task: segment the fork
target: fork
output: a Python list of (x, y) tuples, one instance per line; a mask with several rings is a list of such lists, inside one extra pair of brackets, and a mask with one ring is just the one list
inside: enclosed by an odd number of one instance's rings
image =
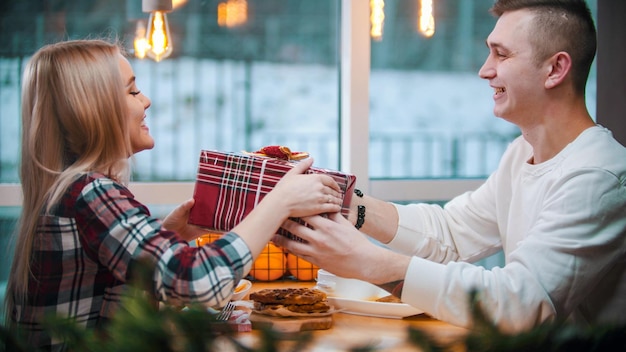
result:
[(227, 304), (220, 312), (217, 316), (216, 319), (218, 321), (228, 321), (233, 312), (235, 308), (235, 304), (231, 301), (227, 303)]

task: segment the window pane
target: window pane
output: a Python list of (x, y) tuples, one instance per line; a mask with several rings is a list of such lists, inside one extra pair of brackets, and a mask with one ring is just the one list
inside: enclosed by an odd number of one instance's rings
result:
[(19, 140), (21, 132), (20, 105), (20, 84), (22, 68), (24, 61), (21, 57), (6, 57), (0, 56), (0, 160), (0, 182), (18, 182), (19, 144)]
[[(371, 40), (370, 114), (370, 177), (375, 178), (449, 178), (484, 177), (494, 171), (505, 148), (512, 139), (520, 134), (517, 127), (493, 115), (492, 89), (486, 81), (478, 77), (478, 72), (488, 54), (485, 41), (497, 20), (487, 12), (493, 1), (434, 0), (435, 34), (428, 39), (417, 31), (418, 0), (385, 1), (382, 40)], [(591, 76), (588, 92), (589, 111), (595, 115), (595, 69)], [(590, 1), (590, 6), (595, 13), (595, 1)]]
[[(18, 207), (0, 207), (0, 302), (4, 302), (6, 287), (12, 263), (14, 244), (13, 234), (15, 230), (19, 213), (22, 210)], [(0, 319), (3, 319), (4, 309), (4, 304), (0, 304)]]
[[(289, 0), (173, 1), (181, 4), (167, 15), (174, 49), (171, 56), (157, 63), (149, 59), (130, 59), (137, 77), (138, 86), (153, 102), (147, 113), (147, 122), (156, 141), (155, 149), (135, 155), (134, 181), (194, 180), (200, 149), (216, 149), (226, 151), (254, 151), (265, 145), (280, 144), (297, 151), (308, 151), (321, 167), (338, 168), (339, 92), (339, 63), (338, 54), (339, 2), (332, 0), (311, 1)], [(0, 131), (2, 137), (0, 178), (2, 182), (16, 182), (19, 138), (19, 89), (23, 62), (42, 44), (68, 38), (83, 38), (107, 35), (124, 39), (131, 54), (138, 21), (147, 21), (149, 15), (141, 11), (141, 1), (105, 0), (82, 2), (63, 0), (44, 6), (39, 1), (29, 0), (3, 5), (2, 16), (3, 29), (0, 35), (0, 73), (2, 78), (0, 115), (4, 121)], [(229, 3), (246, 4), (245, 21), (236, 27), (219, 26), (218, 21), (218, 6)]]
[(254, 151), (265, 145), (285, 145), (295, 151), (307, 151), (315, 157), (317, 165), (333, 168), (337, 168), (338, 142), (338, 5), (334, 0), (316, 1), (255, 0), (247, 2), (247, 21), (240, 27), (219, 27), (217, 19), (217, 2), (190, 2), (171, 14), (172, 28), (179, 29), (184, 53), (177, 57), (157, 63), (149, 60), (134, 61), (140, 86), (151, 97), (153, 104), (148, 113), (148, 121), (157, 144), (154, 150), (138, 154), (137, 180), (189, 180), (195, 177), (199, 149), (216, 149), (228, 151)]

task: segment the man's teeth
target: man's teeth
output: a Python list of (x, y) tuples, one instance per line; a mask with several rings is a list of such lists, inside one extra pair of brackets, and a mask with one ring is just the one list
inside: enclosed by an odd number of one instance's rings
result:
[(495, 88), (495, 92), (496, 94), (500, 94), (505, 92), (505, 89), (503, 88)]

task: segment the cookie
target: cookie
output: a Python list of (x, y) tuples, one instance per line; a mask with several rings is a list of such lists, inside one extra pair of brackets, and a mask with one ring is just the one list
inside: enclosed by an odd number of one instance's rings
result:
[(267, 304), (281, 304), (286, 306), (293, 305), (311, 305), (326, 300), (327, 297), (325, 292), (316, 289), (302, 288), (280, 288), (278, 289), (264, 289), (250, 294), (250, 299), (256, 302)]
[(269, 311), (275, 311), (285, 309), (291, 312), (300, 313), (324, 313), (330, 311), (331, 307), (328, 305), (327, 301), (322, 301), (312, 304), (293, 305), (273, 304), (269, 304), (258, 302), (254, 302), (254, 310), (262, 313), (266, 313)]

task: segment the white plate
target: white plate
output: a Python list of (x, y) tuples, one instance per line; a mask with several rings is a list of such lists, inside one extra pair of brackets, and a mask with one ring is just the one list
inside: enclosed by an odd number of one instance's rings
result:
[(398, 319), (423, 313), (423, 311), (404, 303), (377, 302), (376, 300), (389, 295), (390, 293), (377, 286), (365, 281), (340, 277), (321, 269), (317, 273), (317, 285), (314, 287), (326, 292), (329, 303), (342, 312), (353, 314), (387, 318), (394, 318)]
[(241, 279), (239, 283), (237, 285), (233, 294), (231, 298), (232, 301), (238, 301), (244, 299), (250, 290), (252, 286), (252, 284), (249, 280), (243, 279)]
[(377, 317), (400, 319), (406, 317), (423, 313), (423, 311), (404, 303), (397, 303), (379, 302), (335, 297), (329, 296), (327, 301), (337, 309), (344, 313)]

